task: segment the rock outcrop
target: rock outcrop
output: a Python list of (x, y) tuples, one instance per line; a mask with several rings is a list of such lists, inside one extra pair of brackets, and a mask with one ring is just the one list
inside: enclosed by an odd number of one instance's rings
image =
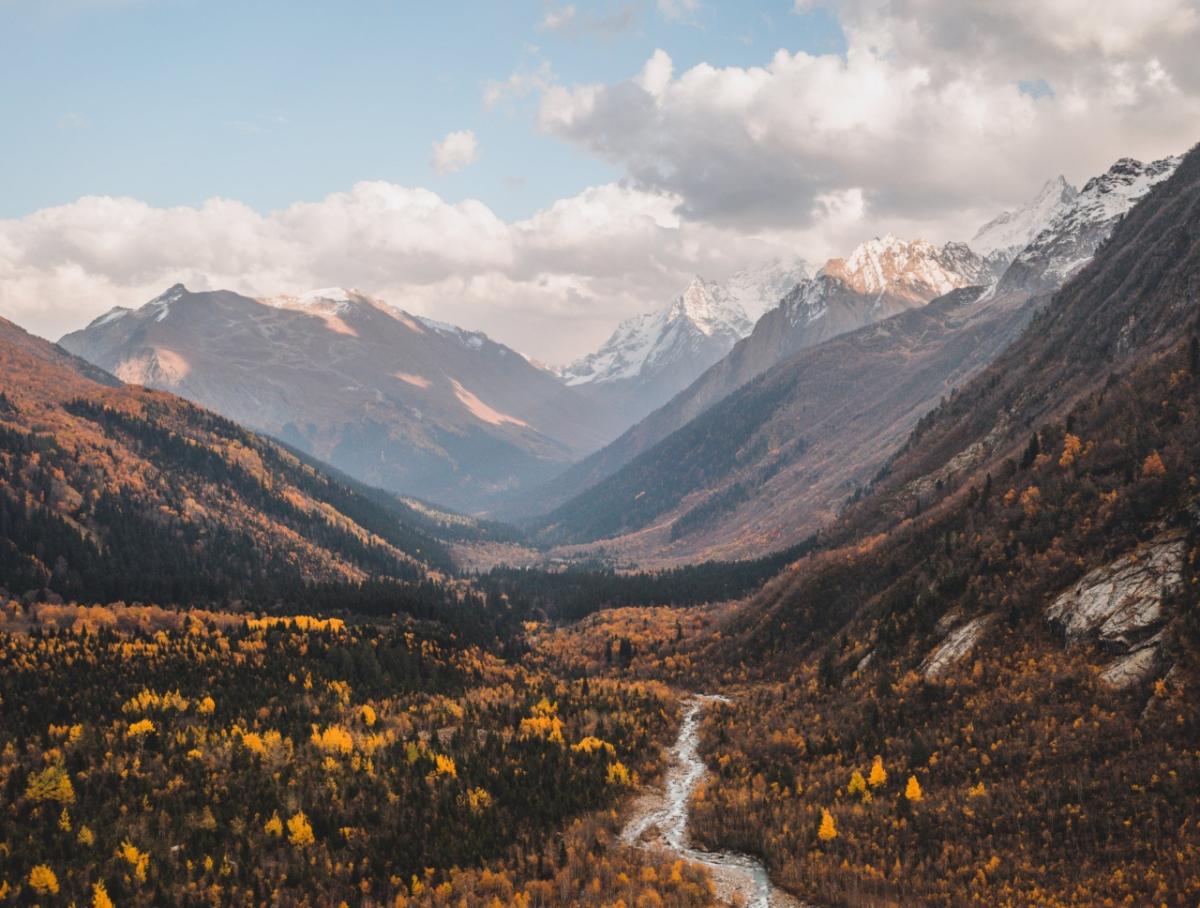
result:
[(949, 631), (944, 637), (942, 642), (926, 659), (922, 665), (922, 673), (927, 680), (936, 680), (971, 652), (995, 619), (995, 615), (984, 615), (971, 620)]
[(1157, 667), (1159, 645), (1163, 637), (1163, 629), (1171, 617), (1169, 603), (1171, 595), (1181, 584), (1186, 541), (1178, 537), (1164, 537), (1090, 572), (1047, 607), (1046, 616), (1050, 623), (1063, 631), (1068, 645), (1092, 643), (1120, 655), (1101, 673), (1105, 682), (1117, 687), (1124, 687), (1147, 679)]

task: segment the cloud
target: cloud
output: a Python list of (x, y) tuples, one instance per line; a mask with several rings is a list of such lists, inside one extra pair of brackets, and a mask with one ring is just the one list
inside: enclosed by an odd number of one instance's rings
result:
[(493, 109), (503, 103), (519, 101), (553, 86), (557, 80), (549, 61), (541, 60), (536, 68), (532, 70), (525, 68), (519, 69), (511, 74), (506, 80), (500, 81), (492, 80), (484, 84), (482, 97), (485, 108)]
[(685, 21), (694, 16), (700, 9), (700, 0), (657, 0), (657, 8), (662, 17), (670, 21)]
[(449, 133), (441, 141), (433, 143), (433, 153), (430, 164), (438, 174), (443, 175), (459, 171), (476, 162), (479, 156), (477, 140), (472, 130), (463, 130)]
[(580, 11), (575, 5), (547, 2), (543, 16), (538, 26), (541, 31), (560, 33), (572, 37), (596, 36), (607, 37), (627, 32), (634, 27), (638, 19), (638, 6), (634, 2), (611, 6), (604, 12)]
[(545, 86), (539, 91), (539, 127), (622, 169), (633, 186), (680, 197), (682, 216), (749, 230), (816, 227), (831, 199), (852, 189), (862, 194), (865, 222), (880, 230), (907, 224), (934, 239), (962, 237), (988, 211), (1024, 200), (1049, 176), (1063, 171), (1077, 181), (1100, 171), (1121, 155), (1149, 158), (1183, 151), (1196, 141), (1200, 110), (1200, 24), (1194, 0), (1148, 0), (1143, 6), (1105, 0), (991, 0), (966, 4), (953, 0), (850, 0), (826, 4), (839, 16), (847, 40), (845, 53), (813, 54), (781, 50), (760, 66), (718, 67), (705, 62), (677, 72), (669, 54), (658, 49), (639, 73), (621, 82)]
[(545, 361), (565, 362), (597, 346), (620, 318), (665, 304), (696, 272), (720, 278), (746, 263), (811, 247), (817, 238), (790, 234), (749, 235), (679, 219), (679, 197), (614, 184), (592, 187), (519, 220), (505, 221), (478, 200), (451, 204), (431, 191), (383, 182), (361, 182), (345, 191), (264, 214), (238, 201), (214, 198), (196, 207), (159, 208), (131, 198), (89, 197), (0, 223), (0, 314), (51, 339), (81, 326), (115, 305), (138, 306), (178, 280), (197, 290), (226, 288), (254, 296), (270, 296), (328, 286), (358, 287), (410, 311), (481, 330)]
[(577, 13), (576, 7), (570, 4), (560, 5), (548, 3), (539, 28), (548, 31), (560, 31), (569, 27), (575, 20)]

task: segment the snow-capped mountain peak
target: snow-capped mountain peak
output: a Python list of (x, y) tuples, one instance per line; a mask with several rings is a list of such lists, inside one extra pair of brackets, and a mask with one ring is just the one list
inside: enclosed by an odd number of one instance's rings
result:
[(968, 244), (974, 251), (986, 257), (999, 256), (1010, 260), (1034, 239), (1056, 216), (1069, 207), (1080, 192), (1060, 175), (1046, 182), (1033, 200), (1019, 208), (1001, 213), (980, 228)]
[(665, 327), (679, 320), (686, 321), (702, 334), (710, 337), (717, 333), (731, 329), (743, 332), (749, 328), (744, 323), (747, 319), (743, 310), (729, 295), (721, 285), (694, 276), (684, 291), (672, 301), (665, 314)]
[(775, 306), (796, 284), (808, 278), (809, 268), (801, 259), (775, 259), (738, 272), (722, 284), (695, 275), (681, 293), (662, 309), (625, 319), (599, 349), (564, 368), (561, 373), (567, 384), (576, 385), (638, 379), (650, 381), (653, 376), (669, 371), (675, 377), (669, 384), (677, 383), (682, 375), (698, 375), (751, 331), (758, 318)]
[(807, 262), (799, 258), (784, 259), (774, 258), (759, 265), (738, 271), (725, 282), (725, 288), (730, 297), (739, 304), (750, 321), (755, 323), (764, 314), (772, 309), (799, 284), (811, 277), (812, 269)]
[(995, 290), (1035, 289), (1060, 286), (1089, 262), (1121, 217), (1156, 185), (1171, 175), (1182, 161), (1181, 155), (1147, 163), (1128, 158), (1121, 158), (1104, 173), (1089, 180), (1082, 189), (1058, 210), (1044, 227), (1017, 255)]
[(868, 296), (892, 296), (920, 305), (955, 289), (987, 280), (988, 265), (962, 243), (948, 243), (940, 248), (924, 240), (904, 241), (888, 233), (860, 244), (847, 258), (830, 260), (821, 271), (821, 275), (836, 278), (855, 292)]

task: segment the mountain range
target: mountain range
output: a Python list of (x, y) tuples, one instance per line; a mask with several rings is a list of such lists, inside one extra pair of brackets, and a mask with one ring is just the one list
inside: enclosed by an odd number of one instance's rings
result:
[(369, 484), (468, 513), (487, 512), (533, 526), (541, 543), (635, 559), (735, 557), (794, 544), (829, 518), (872, 477), (925, 412), (989, 362), (1019, 332), (1038, 305), (1091, 258), (1125, 211), (1179, 164), (1176, 158), (1145, 164), (1125, 158), (1078, 190), (1059, 177), (1048, 182), (1028, 204), (993, 218), (966, 244), (876, 237), (814, 272), (802, 259), (774, 260), (718, 283), (697, 277), (664, 308), (624, 321), (600, 349), (559, 371), (544, 368), (484, 335), (419, 317), (353, 290), (324, 289), (296, 297), (254, 299), (225, 291), (194, 293), (179, 285), (135, 310), (118, 307), (61, 340), (62, 347), (126, 381), (177, 393)]
[(811, 272), (804, 260), (781, 261), (777, 259), (754, 268), (741, 270), (722, 284), (696, 276), (666, 307), (624, 320), (600, 348), (562, 369), (564, 382), (621, 411), (628, 425), (634, 423), (684, 389), (752, 330), (757, 320)]
[[(854, 311), (865, 295), (848, 285), (846, 268), (831, 268), (797, 288), (722, 360), (671, 402), (545, 487), (555, 509), (537, 522), (543, 541), (574, 546), (595, 542), (607, 555), (636, 559), (730, 558), (795, 543), (824, 523), (875, 474), (924, 413), (991, 361), (1022, 329), (1047, 293), (1085, 264), (1131, 206), (1178, 166), (1179, 157), (1144, 165), (1124, 158), (1077, 193), (1067, 187), (1044, 189), (1025, 211), (1008, 215), (1008, 223), (1027, 222), (1023, 233), (1035, 236), (995, 279), (995, 250), (990, 261), (950, 245), (942, 255), (960, 263), (953, 274), (977, 279), (975, 290), (964, 287), (861, 328), (814, 339), (812, 324), (830, 316), (824, 301), (837, 301), (837, 311)], [(878, 240), (848, 259), (856, 287), (877, 293), (888, 284), (878, 274), (911, 285), (909, 259), (895, 252), (897, 240)], [(1030, 210), (1049, 218), (1034, 234)]]

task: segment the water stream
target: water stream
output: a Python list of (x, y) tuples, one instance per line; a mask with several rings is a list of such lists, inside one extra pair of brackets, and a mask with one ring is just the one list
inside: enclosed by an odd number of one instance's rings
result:
[(701, 851), (691, 846), (688, 833), (688, 806), (691, 795), (707, 773), (707, 768), (698, 755), (700, 721), (705, 707), (714, 702), (727, 702), (727, 698), (709, 695), (692, 697), (686, 703), (682, 723), (662, 789), (647, 794), (638, 801), (621, 835), (625, 842), (645, 847), (664, 848), (689, 861), (708, 867), (716, 883), (719, 897), (731, 904), (737, 897), (748, 908), (803, 908), (802, 903), (773, 885), (765, 868), (758, 860), (743, 854)]

